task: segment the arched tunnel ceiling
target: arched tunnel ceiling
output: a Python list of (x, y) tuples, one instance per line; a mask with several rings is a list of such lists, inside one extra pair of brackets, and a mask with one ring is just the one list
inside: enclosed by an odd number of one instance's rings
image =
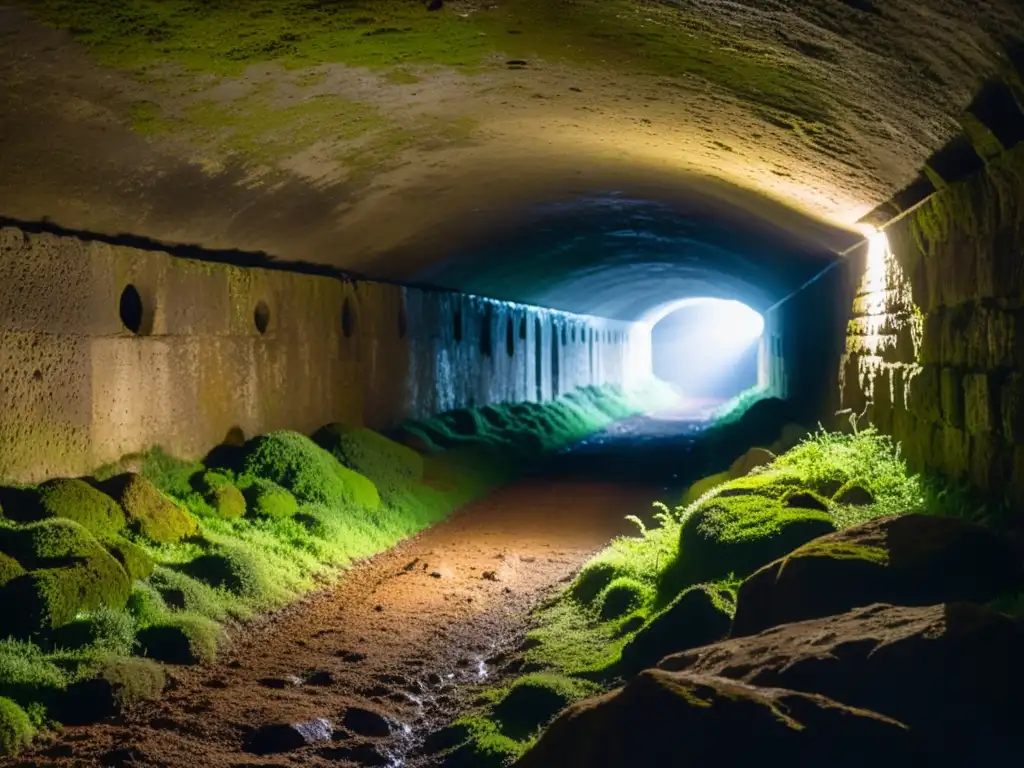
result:
[(984, 79), (1007, 72), (1005, 49), (1024, 34), (1024, 4), (1013, 0), (448, 0), (435, 12), (417, 0), (217, 0), (0, 0), (0, 216), (107, 234), (123, 233), (209, 248), (264, 252), (279, 259), (314, 262), (382, 279), (428, 282), (499, 297), (632, 320), (663, 301), (686, 295), (730, 295), (763, 307), (793, 289), (854, 240), (855, 221), (914, 179), (925, 159), (960, 131), (961, 114)]

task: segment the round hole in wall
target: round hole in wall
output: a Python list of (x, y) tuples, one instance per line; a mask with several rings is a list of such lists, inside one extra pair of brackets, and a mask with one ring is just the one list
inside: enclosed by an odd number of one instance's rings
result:
[(508, 318), (506, 328), (506, 350), (509, 357), (514, 356), (515, 350), (515, 337), (514, 326), (512, 318)]
[(265, 301), (259, 300), (256, 305), (254, 311), (254, 325), (261, 336), (267, 332), (269, 325), (271, 316), (270, 309)]
[(353, 335), (355, 328), (355, 314), (349, 298), (346, 298), (343, 303), (341, 318), (342, 331), (345, 338), (349, 338)]
[(404, 339), (406, 337), (408, 330), (408, 320), (407, 313), (404, 307), (400, 307), (398, 314), (398, 334), (400, 339)]
[(141, 296), (137, 288), (132, 284), (127, 284), (121, 293), (119, 305), (119, 313), (121, 321), (126, 329), (136, 334), (142, 334), (144, 330), (145, 310)]

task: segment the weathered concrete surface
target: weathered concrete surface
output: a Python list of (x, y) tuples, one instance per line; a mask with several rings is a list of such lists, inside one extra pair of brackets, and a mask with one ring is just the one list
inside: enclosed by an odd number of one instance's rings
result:
[[(762, 289), (765, 307), (821, 267), (814, 257), (851, 244), (843, 229), (912, 180), (927, 156), (961, 131), (960, 116), (984, 79), (1006, 69), (1004, 44), (1024, 30), (1024, 9), (1014, 0), (922, 0), (900, 3), (828, 0), (748, 0), (742, 3), (611, 0), (450, 0), (432, 14), (417, 0), (352, 5), (285, 2), (219, 3), (118, 4), (118, 14), (103, 12), (103, 3), (26, 0), (0, 8), (0, 214), (105, 233), (126, 231), (172, 242), (265, 251), (280, 258), (312, 260), (393, 279), (421, 278), (500, 297), (625, 318), (670, 297)], [(644, 207), (618, 215), (616, 227), (593, 225), (582, 255), (553, 248), (537, 263), (523, 264), (531, 243), (496, 249), (490, 244), (529, 229), (555, 229), (576, 217), (576, 203), (609, 194), (668, 207), (676, 226), (605, 254), (601, 243), (620, 242), (622, 231), (647, 232), (652, 217)], [(754, 249), (708, 234), (714, 229), (748, 231)], [(538, 212), (538, 202), (563, 206)], [(669, 244), (652, 257), (652, 243)]]
[[(1, 228), (0, 243), (0, 480), (27, 480), (82, 473), (127, 454), (160, 445), (177, 456), (198, 457), (233, 433), (249, 436), (283, 428), (309, 432), (333, 420), (385, 429), (405, 418), (486, 402), (546, 399), (580, 385), (627, 381), (650, 366), (629, 357), (630, 324), (465, 296), (266, 269), (252, 269), (174, 258), (167, 254)], [(119, 312), (122, 293), (129, 284), (137, 289), (143, 311), (139, 334), (127, 329)]]

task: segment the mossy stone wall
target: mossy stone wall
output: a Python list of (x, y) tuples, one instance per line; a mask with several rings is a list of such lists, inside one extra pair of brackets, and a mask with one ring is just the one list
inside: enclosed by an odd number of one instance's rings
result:
[(1024, 501), (1024, 180), (1024, 144), (990, 159), (981, 174), (939, 190), (936, 195), (885, 229), (888, 249), (867, 255), (847, 331), (846, 348), (841, 362), (841, 404), (900, 440), (911, 467), (971, 485), (997, 499)]
[[(646, 371), (629, 357), (631, 325), (462, 295), (272, 269), (249, 268), (178, 258), (170, 254), (5, 227), (0, 234), (0, 481), (29, 481), (82, 474), (128, 454), (159, 445), (173, 455), (198, 458), (220, 442), (288, 428), (308, 434), (332, 421), (384, 430), (409, 417), (420, 417), (455, 408), (498, 402), (547, 399), (581, 385), (629, 382)], [(121, 309), (129, 285), (138, 294), (132, 331), (125, 323)]]

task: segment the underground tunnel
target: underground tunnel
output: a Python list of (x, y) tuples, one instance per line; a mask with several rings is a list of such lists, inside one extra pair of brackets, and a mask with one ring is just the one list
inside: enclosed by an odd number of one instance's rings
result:
[(1024, 671), (1024, 271), (1024, 7), (1015, 0), (338, 0), (0, 0), (0, 766), (325, 766), (587, 768), (669, 765), (1006, 765), (1018, 754)]

